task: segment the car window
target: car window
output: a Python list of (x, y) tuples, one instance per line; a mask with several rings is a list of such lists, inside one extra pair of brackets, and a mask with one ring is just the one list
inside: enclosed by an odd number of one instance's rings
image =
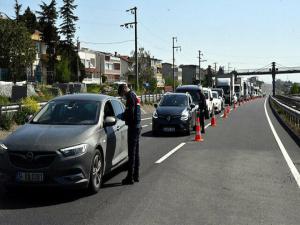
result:
[(47, 104), (37, 115), (32, 121), (32, 123), (44, 124), (67, 125), (89, 125), (96, 124), (98, 120), (99, 108), (100, 103), (92, 101), (74, 100), (58, 100), (56, 101), (52, 101)]
[(117, 101), (116, 100), (112, 100), (111, 102), (114, 110), (114, 112), (117, 118), (120, 119), (122, 118), (122, 114), (124, 113), (124, 109), (121, 104)]
[(110, 101), (107, 101), (104, 108), (104, 119), (109, 116), (115, 116), (115, 115), (112, 105)]
[(187, 106), (188, 104), (188, 99), (186, 95), (165, 95), (162, 100), (160, 104), (160, 106), (179, 106), (179, 107), (183, 106)]
[(186, 93), (188, 92), (191, 96), (194, 103), (198, 103), (200, 99), (200, 97), (198, 91), (194, 90), (189, 90), (179, 89), (181, 90), (176, 90), (177, 93)]

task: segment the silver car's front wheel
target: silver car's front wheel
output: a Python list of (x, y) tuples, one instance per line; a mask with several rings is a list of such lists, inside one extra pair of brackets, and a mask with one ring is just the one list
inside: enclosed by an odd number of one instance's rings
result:
[(103, 162), (101, 152), (98, 150), (96, 150), (92, 163), (90, 178), (90, 184), (89, 188), (91, 193), (97, 193), (101, 187), (103, 174)]

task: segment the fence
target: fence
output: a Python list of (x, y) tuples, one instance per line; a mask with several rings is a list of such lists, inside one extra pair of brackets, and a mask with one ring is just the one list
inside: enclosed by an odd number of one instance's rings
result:
[[(145, 95), (137, 96), (140, 98), (141, 102), (141, 104), (154, 103), (159, 102), (161, 99), (163, 95), (161, 94), (149, 94)], [(0, 115), (3, 113), (11, 113), (19, 111), (22, 107), (22, 104), (12, 104), (8, 105), (0, 105)], [(47, 102), (42, 102), (38, 104), (41, 106), (39, 107), (43, 107)]]
[(280, 114), (284, 116), (289, 124), (293, 125), (296, 129), (300, 129), (300, 111), (293, 108), (287, 105), (275, 98), (271, 96), (270, 97), (270, 101), (277, 109), (278, 114)]

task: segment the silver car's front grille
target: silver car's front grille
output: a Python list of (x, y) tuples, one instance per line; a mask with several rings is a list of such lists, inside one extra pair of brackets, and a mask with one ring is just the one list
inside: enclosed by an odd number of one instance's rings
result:
[(9, 154), (9, 158), (11, 163), (15, 166), (20, 168), (29, 169), (38, 169), (42, 168), (49, 167), (54, 160), (56, 158), (57, 154), (56, 152), (48, 152), (38, 151), (40, 152), (34, 151), (10, 151)]

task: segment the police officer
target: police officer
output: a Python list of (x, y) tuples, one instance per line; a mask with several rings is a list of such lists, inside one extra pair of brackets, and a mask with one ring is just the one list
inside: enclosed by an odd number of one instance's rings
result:
[(129, 157), (128, 166), (128, 172), (126, 178), (122, 180), (122, 184), (125, 185), (133, 184), (135, 182), (139, 182), (139, 168), (140, 164), (139, 151), (139, 138), (141, 131), (141, 118), (140, 101), (137, 96), (132, 90), (128, 88), (127, 84), (121, 84), (118, 89), (118, 93), (121, 97), (125, 97), (126, 101), (126, 108), (123, 117), (128, 128), (128, 159)]
[(199, 95), (199, 109), (200, 119), (200, 123), (201, 129), (202, 127), (201, 133), (205, 133), (205, 127), (204, 123), (205, 119), (205, 115), (207, 108), (205, 94), (204, 96), (203, 92), (201, 88), (198, 93)]

